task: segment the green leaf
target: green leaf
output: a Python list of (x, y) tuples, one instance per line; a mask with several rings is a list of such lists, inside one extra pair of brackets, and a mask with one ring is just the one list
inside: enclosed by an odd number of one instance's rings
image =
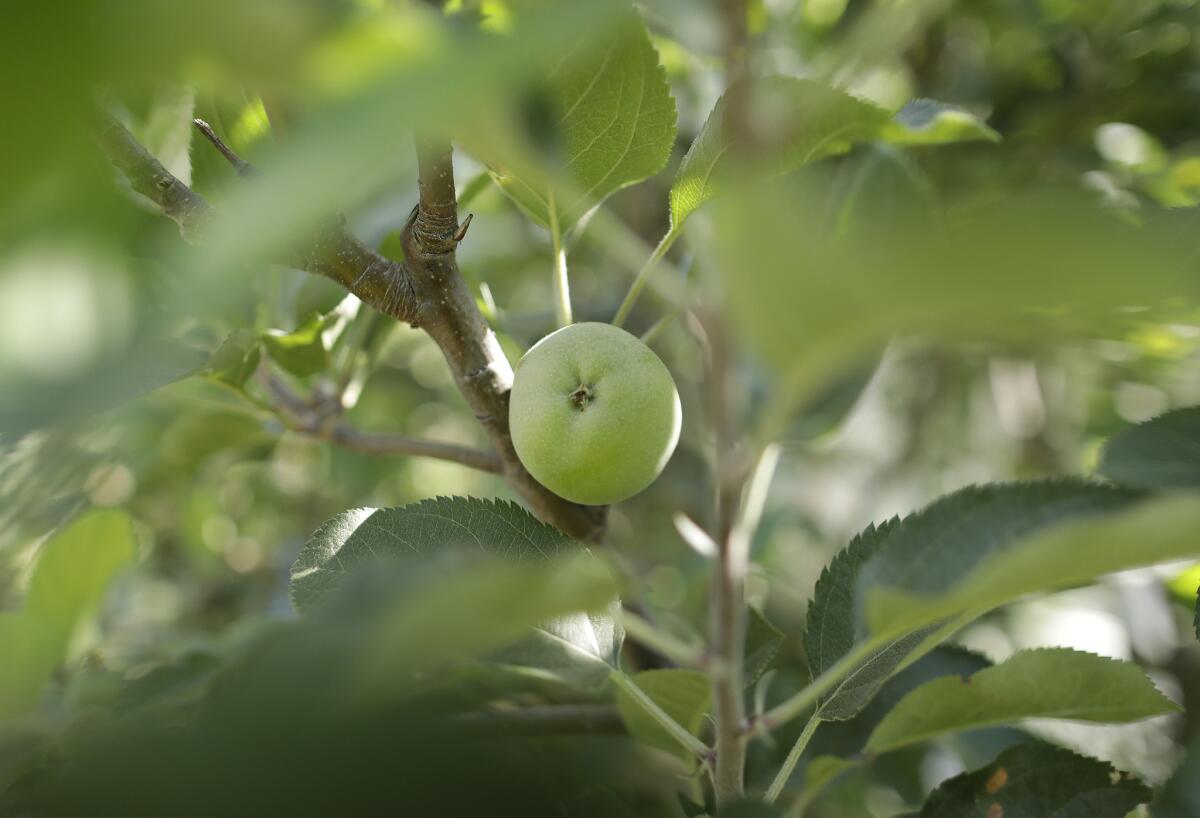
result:
[(792, 814), (803, 815), (808, 807), (824, 789), (845, 773), (859, 766), (862, 762), (855, 759), (826, 755), (821, 755), (810, 760), (804, 768), (803, 784), (796, 802), (792, 809)]
[(883, 129), (882, 139), (893, 144), (908, 145), (935, 145), (956, 142), (983, 140), (994, 142), (1000, 141), (1000, 135), (976, 117), (966, 112), (929, 99), (915, 99), (906, 104)]
[(135, 543), (130, 520), (125, 513), (114, 509), (87, 513), (55, 535), (42, 546), (31, 580), (24, 610), (19, 613), (0, 614), (0, 654), (6, 658), (0, 666), (0, 720), (24, 713), (34, 706), (55, 668), (65, 657), (74, 637), (93, 613), (113, 575), (135, 555)]
[(56, 649), (56, 634), (51, 626), (25, 614), (17, 613), (0, 613), (0, 654), (5, 658), (0, 668), (0, 721), (28, 712), (37, 702), (61, 657), (61, 651)]
[[(304, 614), (318, 608), (343, 584), (352, 571), (388, 558), (427, 561), (443, 556), (452, 557), (454, 552), (489, 555), (505, 562), (543, 571), (559, 558), (578, 556), (599, 563), (575, 542), (513, 503), (458, 497), (440, 498), (396, 508), (352, 510), (337, 516), (322, 526), (304, 546), (292, 570), (291, 590), (293, 603)], [(604, 683), (617, 663), (623, 634), (614, 617), (615, 595), (610, 581), (604, 580), (600, 587), (609, 594), (606, 603), (552, 611), (545, 620), (530, 624), (532, 631), (510, 639), (487, 657), (490, 662), (583, 687), (593, 687)], [(478, 604), (465, 597), (460, 604)]]
[(192, 170), (190, 150), (193, 131), (193, 120), (195, 104), (195, 93), (191, 88), (175, 87), (161, 90), (156, 93), (145, 118), (131, 130), (139, 140), (170, 172), (186, 184), (191, 184)]
[(1200, 739), (1192, 741), (1179, 764), (1164, 786), (1151, 808), (1150, 813), (1154, 818), (1193, 818), (1200, 813)]
[[(710, 682), (705, 674), (685, 669), (646, 670), (633, 676), (634, 683), (664, 711), (692, 734), (698, 736), (710, 706)], [(692, 754), (646, 713), (645, 709), (622, 689), (617, 689), (617, 706), (630, 733), (640, 741), (686, 760), (693, 758)]]
[(1190, 488), (1200, 486), (1200, 407), (1192, 407), (1166, 413), (1115, 435), (1105, 446), (1099, 469), (1102, 474), (1123, 484), (1154, 489)]
[[(568, 230), (584, 213), (616, 190), (654, 175), (665, 166), (674, 143), (676, 131), (676, 109), (665, 74), (641, 17), (632, 15), (600, 44), (589, 44), (562, 60), (547, 79), (555, 133), (561, 141), (565, 189), (555, 197), (561, 230)], [(544, 185), (509, 173), (495, 172), (494, 179), (533, 219), (546, 226), (550, 222)]]
[(865, 621), (878, 637), (901, 633), (954, 617), (970, 618), (1026, 594), (1087, 583), (1106, 573), (1200, 555), (1200, 544), (1193, 535), (1200, 525), (1200, 497), (1188, 493), (1150, 499), (1133, 490), (1070, 480), (972, 487), (945, 497), (899, 525), (875, 558), (863, 568), (858, 581), (858, 593), (865, 601)]
[[(807, 612), (804, 641), (811, 674), (816, 678), (829, 670), (861, 641), (864, 635), (856, 625), (857, 598), (856, 583), (861, 569), (878, 551), (898, 524), (896, 519), (877, 526), (870, 526), (854, 538), (821, 573)], [(922, 631), (914, 634), (905, 633), (879, 646), (829, 692), (818, 699), (816, 715), (823, 720), (845, 720), (854, 717), (870, 700), (896, 669), (910, 658), (927, 634)]]
[(332, 319), (314, 312), (292, 332), (286, 333), (274, 329), (261, 335), (261, 341), (270, 356), (285, 370), (298, 377), (306, 377), (322, 371), (327, 368), (329, 361), (328, 351), (323, 334)]
[[(767, 176), (788, 173), (816, 160), (848, 151), (853, 145), (876, 137), (888, 121), (888, 112), (870, 103), (815, 81), (782, 77), (768, 77), (754, 82), (755, 102), (779, 116), (771, 144), (761, 149), (767, 154), (762, 171)], [(682, 161), (670, 190), (671, 230), (677, 230), (696, 209), (721, 192), (728, 183), (727, 166), (734, 139), (725, 126), (728, 91), (718, 101)]]
[(113, 575), (135, 557), (136, 549), (131, 520), (125, 512), (117, 510), (96, 510), (83, 515), (43, 545), (31, 578), (25, 606), (25, 614), (52, 628), (58, 645), (64, 650), (81, 625), (92, 615)]
[(847, 371), (873, 356), (897, 334), (953, 342), (965, 339), (1025, 348), (1035, 340), (1088, 338), (1129, 331), (1134, 317), (1165, 310), (1180, 300), (1194, 300), (1200, 290), (1186, 252), (1185, 228), (1194, 229), (1193, 215), (1130, 224), (1079, 193), (1048, 190), (1025, 192), (986, 202), (961, 201), (944, 208), (910, 207), (887, 219), (844, 219), (826, 207), (835, 192), (825, 174), (810, 172), (784, 183), (762, 184), (726, 199), (714, 215), (716, 246), (732, 323), (749, 347), (781, 374), (780, 390), (793, 406), (809, 403)]
[(928, 799), (919, 813), (919, 818), (1092, 818), (1123, 818), (1140, 804), (1149, 800), (1152, 792), (1138, 780), (1115, 770), (1109, 764), (1045, 744), (1016, 746), (1004, 752), (991, 764), (979, 770), (960, 775), (942, 784)]
[(1049, 718), (1108, 723), (1130, 722), (1175, 711), (1179, 708), (1159, 692), (1141, 669), (1133, 664), (1068, 649), (1055, 648), (1024, 651), (999, 664), (966, 677), (950, 676), (932, 680), (908, 694), (877, 726), (864, 748), (873, 755), (889, 752), (952, 732), (1011, 723), (1028, 718)]
[(750, 605), (745, 637), (744, 659), (745, 687), (752, 687), (770, 667), (774, 661), (784, 640), (784, 633), (774, 626), (757, 607)]
[(581, 547), (565, 535), (538, 520), (515, 503), (463, 497), (440, 497), (401, 507), (379, 509), (363, 508), (343, 512), (320, 526), (301, 551), (291, 571), (291, 592), (293, 603), (303, 614), (311, 610), (346, 578), (350, 571), (390, 555), (401, 556), (458, 548), (491, 554), (513, 562), (545, 560), (578, 552)]
[(239, 330), (230, 334), (212, 355), (203, 368), (203, 373), (219, 382), (240, 390), (258, 367), (261, 356), (258, 336), (252, 330)]

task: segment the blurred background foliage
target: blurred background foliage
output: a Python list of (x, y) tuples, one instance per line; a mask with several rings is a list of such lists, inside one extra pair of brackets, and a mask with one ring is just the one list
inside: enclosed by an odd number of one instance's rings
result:
[[(398, 258), (397, 234), (416, 198), (412, 126), (445, 123), (478, 151), (456, 156), (461, 208), (476, 215), (458, 260), (511, 361), (552, 327), (550, 237), (502, 193), (477, 157), (486, 151), (547, 154), (535, 81), (586, 28), (619, 19), (612, 3), (450, 0), (445, 21), (425, 5), (378, 0), (74, 2), (10, 7), (0, 30), (0, 95), (6, 104), (0, 149), (0, 611), (21, 609), (42, 538), (83, 507), (126, 507), (135, 521), (136, 567), (124, 572), (47, 696), (68, 714), (81, 687), (111, 673), (147, 681), (166, 668), (210, 669), (245, 635), (291, 617), (287, 573), (305, 539), (332, 515), (355, 506), (395, 506), (442, 494), (511, 497), (501, 478), (431, 459), (361, 455), (287, 427), (249, 373), (272, 365), (302, 394), (343, 402), (356, 428), (482, 446), (484, 438), (429, 338), (376, 314), (325, 280), (266, 263), (274, 251), (337, 211), (369, 245)], [(1132, 224), (1162, 223), (1200, 204), (1200, 8), (1194, 0), (757, 0), (749, 5), (756, 69), (829, 80), (893, 112), (914, 98), (931, 97), (984, 120), (1002, 139), (906, 149), (870, 143), (794, 175), (760, 207), (700, 210), (673, 259), (707, 293), (721, 281), (738, 293), (742, 264), (760, 269), (787, 261), (820, 219), (853, 220), (859, 248), (941, 202), (1002, 203), (1031, 185), (1081, 192)], [(752, 555), (749, 597), (785, 633), (797, 634), (819, 570), (855, 531), (971, 482), (1092, 472), (1101, 440), (1129, 424), (1200, 401), (1200, 330), (1194, 304), (1125, 313), (1103, 333), (1010, 333), (998, 340), (928, 334), (888, 323), (888, 299), (859, 317), (853, 297), (811, 343), (833, 356), (820, 392), (786, 420), (784, 457)], [(1199, 571), (1178, 566), (1123, 575), (1100, 586), (1019, 603), (973, 625), (959, 641), (997, 661), (1025, 645), (1062, 644), (1143, 663), (1160, 686), (1188, 705), (1187, 714), (1131, 728), (1054, 727), (1056, 738), (1161, 782), (1200, 727), (1200, 655), (1188, 632)], [(712, 0), (651, 0), (642, 8), (679, 111), (679, 133), (667, 171), (619, 193), (569, 237), (576, 320), (610, 320), (633, 274), (623, 259), (644, 257), (668, 228), (667, 190), (676, 167), (723, 89), (721, 12)], [(686, 419), (682, 445), (655, 488), (611, 511), (610, 543), (643, 584), (637, 590), (656, 617), (686, 632), (704, 628), (708, 566), (674, 532), (674, 514), (707, 520), (711, 491), (697, 476), (712, 457), (701, 396), (702, 352), (682, 317), (653, 341), (679, 383)], [(181, 243), (176, 227), (126, 192), (91, 137), (97, 94), (170, 169), (235, 218), (205, 252)], [(953, 745), (904, 751), (834, 788), (820, 815), (893, 815), (946, 775), (990, 759), (1007, 738), (998, 730)], [(747, 426), (762, 414), (773, 384), (771, 354), (750, 331), (739, 383)], [(191, 130), (192, 115), (204, 118), (262, 172), (249, 187)], [(892, 281), (885, 298), (916, 303), (935, 300), (958, 270), (940, 268), (934, 278)], [(866, 291), (893, 271), (886, 253), (844, 258)], [(804, 681), (799, 639), (785, 640), (774, 685), (786, 689)], [(761, 786), (792, 739), (785, 730), (776, 747), (753, 746), (749, 779)], [(848, 723), (820, 735), (821, 752), (852, 751), (869, 727)], [(636, 333), (651, 327), (671, 305), (647, 296), (626, 324)], [(844, 321), (879, 331), (860, 349), (840, 346)], [(784, 309), (813, 291), (775, 281)], [(1108, 250), (1103, 244), (1072, 268), (1081, 281)], [(611, 764), (628, 774), (628, 758), (572, 747)], [(1158, 238), (1186, 255), (1184, 231)], [(1126, 284), (1135, 291), (1145, 270), (1130, 268)], [(911, 331), (882, 350), (891, 329)], [(818, 322), (821, 302), (799, 309)]]

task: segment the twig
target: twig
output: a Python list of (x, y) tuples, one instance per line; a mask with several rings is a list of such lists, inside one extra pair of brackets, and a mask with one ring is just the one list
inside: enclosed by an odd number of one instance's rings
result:
[(494, 735), (498, 737), (597, 734), (621, 735), (628, 731), (617, 707), (609, 704), (572, 704), (535, 706), (491, 710), (486, 712), (462, 714), (451, 719), (451, 724), (470, 733), (485, 736)]
[(319, 410), (307, 402), (289, 386), (274, 374), (260, 370), (259, 380), (271, 395), (276, 413), (289, 429), (352, 451), (375, 456), (401, 455), (425, 457), (453, 462), (482, 471), (499, 474), (504, 470), (498, 456), (493, 452), (412, 437), (364, 432), (349, 424), (339, 417)]
[(239, 157), (215, 132), (207, 122), (199, 118), (194, 118), (193, 124), (213, 145), (235, 169), (238, 175), (244, 178), (250, 176), (255, 172), (253, 166)]

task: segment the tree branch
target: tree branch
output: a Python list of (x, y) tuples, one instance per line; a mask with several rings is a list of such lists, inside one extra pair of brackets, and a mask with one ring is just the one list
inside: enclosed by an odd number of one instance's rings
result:
[(404, 436), (363, 432), (345, 421), (340, 415), (340, 404), (332, 411), (323, 411), (305, 400), (279, 378), (260, 369), (260, 381), (272, 398), (276, 413), (289, 429), (352, 451), (375, 456), (400, 455), (425, 457), (444, 460), (482, 471), (498, 474), (503, 473), (503, 464), (494, 452)]
[[(458, 387), (488, 435), (500, 464), (500, 472), (539, 517), (580, 541), (597, 542), (604, 536), (607, 508), (581, 506), (562, 499), (537, 483), (521, 464), (512, 443), (508, 426), (508, 403), (513, 374), (494, 334), (483, 318), (456, 264), (455, 249), (465, 233), (458, 223), (451, 148), (445, 139), (422, 139), (418, 145), (420, 199), (401, 234), (407, 263), (395, 263), (367, 248), (339, 222), (320, 231), (317, 236), (278, 262), (332, 278), (373, 308), (425, 331), (441, 348)], [(186, 241), (199, 242), (207, 236), (216, 217), (210, 204), (167, 171), (124, 127), (109, 117), (100, 129), (99, 142), (114, 164), (128, 179), (132, 188), (161, 207), (164, 213), (177, 222)], [(364, 438), (350, 434), (343, 439), (358, 444)]]
[(453, 718), (452, 723), (473, 733), (500, 737), (596, 734), (622, 735), (628, 731), (617, 707), (607, 704), (573, 704), (569, 705), (545, 705), (496, 710), (480, 713), (467, 713)]
[(401, 241), (420, 307), (418, 318), (422, 326), (442, 350), (460, 390), (486, 432), (504, 465), (504, 477), (539, 516), (575, 538), (596, 542), (603, 536), (607, 509), (573, 504), (544, 489), (526, 470), (515, 453), (508, 425), (508, 409), (513, 373), (495, 335), (482, 316), (458, 268), (455, 253), (459, 232), (451, 147), (446, 139), (424, 136), (417, 139), (420, 201), (402, 232)]

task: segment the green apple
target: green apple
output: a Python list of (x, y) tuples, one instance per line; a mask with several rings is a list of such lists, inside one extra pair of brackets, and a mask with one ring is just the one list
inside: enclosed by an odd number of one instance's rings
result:
[(600, 505), (618, 502), (642, 491), (658, 477), (677, 445), (681, 426), (681, 406), (675, 384), (665, 365), (650, 348), (626, 331), (605, 323), (579, 323), (558, 330), (542, 339), (524, 355), (516, 367), (509, 412), (510, 430), (518, 457), (534, 478), (555, 494), (581, 504)]

